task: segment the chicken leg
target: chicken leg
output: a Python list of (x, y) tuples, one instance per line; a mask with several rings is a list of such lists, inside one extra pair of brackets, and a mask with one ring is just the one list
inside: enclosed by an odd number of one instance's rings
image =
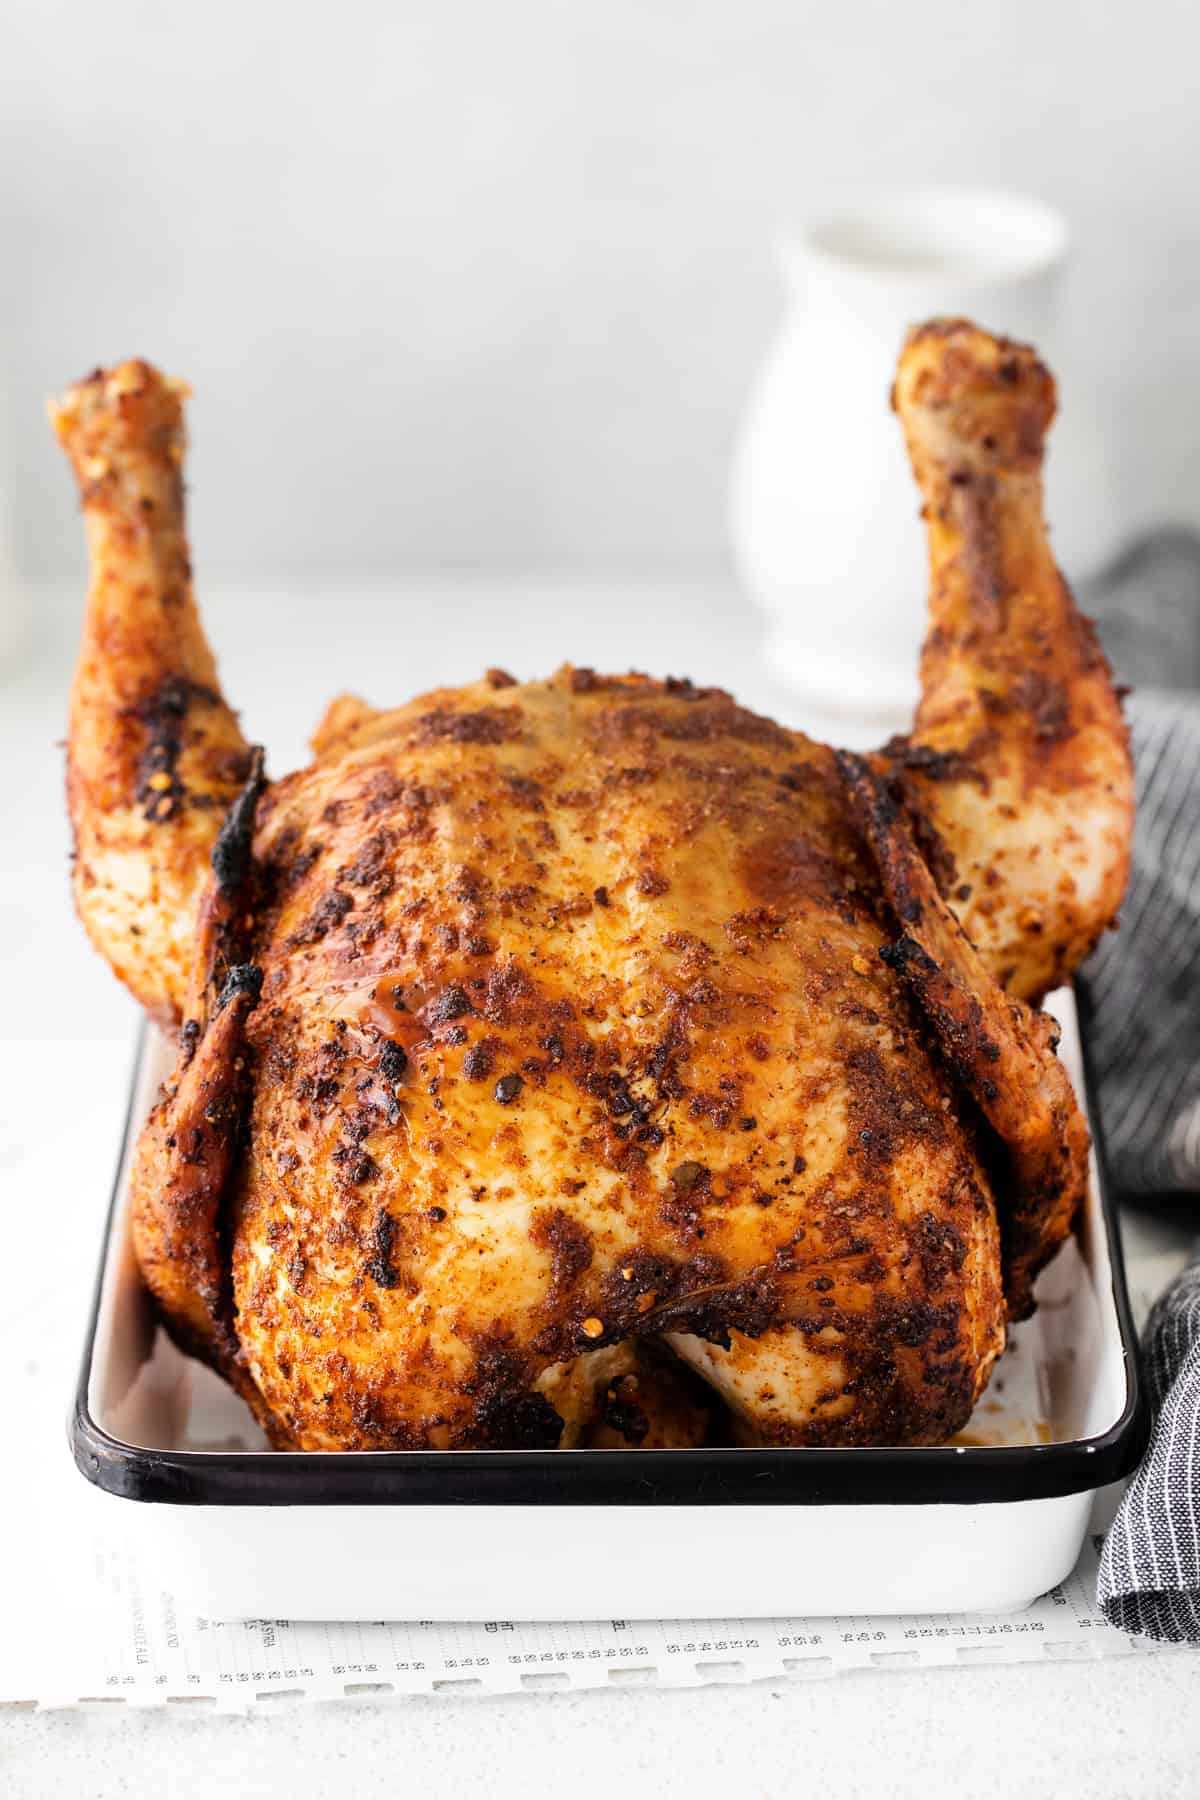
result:
[(901, 355), (894, 396), (924, 507), (931, 567), (930, 626), (921, 662), (922, 697), (911, 736), (887, 748), (938, 883), (994, 978), (1011, 993), (1032, 1000), (1069, 977), (1113, 919), (1127, 879), (1133, 800), (1132, 770), (1119, 699), (1090, 623), (1080, 615), (1054, 560), (1043, 518), (1041, 471), (1045, 435), (1056, 407), (1053, 378), (1028, 347), (992, 337), (964, 320), (930, 322), (911, 334)]
[(67, 785), (75, 848), (73, 883), (77, 909), (93, 943), (144, 1007), (163, 1024), (178, 1023), (188, 991), (201, 896), (221, 822), (249, 772), (249, 749), (218, 688), (215, 664), (195, 608), (184, 522), (182, 389), (142, 361), (129, 361), (76, 383), (50, 410), (54, 427), (75, 471), (85, 519), (92, 576), (71, 700)]

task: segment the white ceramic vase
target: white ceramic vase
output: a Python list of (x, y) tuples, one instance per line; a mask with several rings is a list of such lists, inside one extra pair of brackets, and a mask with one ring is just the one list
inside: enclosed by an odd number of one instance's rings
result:
[(732, 489), (732, 545), (742, 582), (769, 618), (765, 652), (772, 670), (812, 711), (879, 729), (900, 728), (911, 715), (925, 614), (925, 549), (912, 479), (888, 396), (899, 349), (908, 326), (935, 315), (966, 315), (987, 328), (1035, 342), (1058, 375), (1063, 411), (1052, 436), (1048, 472), (1049, 506), (1059, 558), (1075, 579), (1092, 571), (1115, 547), (1121, 533), (1104, 433), (1095, 427), (1082, 385), (1073, 383), (1058, 328), (1058, 287), (1069, 239), (1062, 217), (1039, 202), (1006, 194), (958, 189), (925, 189), (891, 196), (829, 219), (780, 244), (780, 262), (790, 294), (786, 315), (753, 385), (735, 455)]

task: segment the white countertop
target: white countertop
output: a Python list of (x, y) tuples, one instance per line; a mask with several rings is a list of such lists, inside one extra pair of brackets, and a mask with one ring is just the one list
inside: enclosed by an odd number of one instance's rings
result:
[(413, 1698), (382, 1705), (350, 1702), (272, 1715), (207, 1720), (155, 1714), (119, 1718), (46, 1713), (14, 1718), (0, 1726), (0, 1781), (16, 1800), (168, 1795), (177, 1800), (223, 1793), (236, 1800), (347, 1796), (347, 1800), (448, 1795), (589, 1800), (603, 1795), (666, 1800), (871, 1800), (1010, 1800), (1022, 1795), (1093, 1800), (1182, 1800), (1196, 1791), (1196, 1661), (1174, 1654), (1132, 1661), (849, 1675), (812, 1683), (465, 1700)]
[[(1194, 1656), (1166, 1653), (1103, 1661), (966, 1667), (698, 1689), (342, 1702), (237, 1718), (145, 1714), (0, 1712), (0, 1787), (15, 1795), (209, 1794), (223, 1786), (233, 1795), (452, 1792), (472, 1784), (488, 1793), (598, 1794), (615, 1786), (662, 1795), (844, 1794), (1009, 1795), (1017, 1788), (1094, 1796), (1183, 1794), (1194, 1781), (1200, 1747)], [(136, 1011), (88, 947), (70, 911), (60, 749), (75, 634), (47, 628), (66, 614), (48, 595), (39, 601), (40, 641), (21, 667), (0, 671), (0, 745), (6, 777), (0, 819), (1, 1156), (10, 1299), (0, 1323), (16, 1382), (17, 1419), (6, 1435), (0, 1501), (8, 1574), (18, 1569), (23, 1525), (46, 1458), (66, 1457), (64, 1430), (130, 1069)], [(207, 582), (203, 605), (228, 694), (277, 773), (304, 759), (304, 737), (336, 690), (356, 687), (380, 703), (473, 677), (494, 663), (522, 676), (547, 672), (562, 661), (692, 675), (794, 723), (815, 725), (767, 681), (757, 659), (758, 623), (730, 589), (671, 580), (565, 582), (539, 579), (414, 581), (368, 587), (330, 581), (290, 592)], [(1140, 1240), (1168, 1256), (1181, 1234), (1169, 1221), (1141, 1221)]]

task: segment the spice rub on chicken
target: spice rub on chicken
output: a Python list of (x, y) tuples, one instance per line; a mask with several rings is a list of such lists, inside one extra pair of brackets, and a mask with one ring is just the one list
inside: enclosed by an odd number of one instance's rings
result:
[(910, 335), (894, 393), (924, 503), (932, 555), (931, 622), (914, 733), (868, 758), (840, 755), (691, 682), (566, 669), (524, 684), (499, 671), (387, 711), (339, 698), (316, 730), (309, 767), (271, 782), (221, 696), (195, 607), (182, 524), (182, 392), (142, 362), (99, 371), (66, 393), (54, 419), (80, 484), (93, 568), (68, 746), (77, 905), (93, 941), (149, 1011), (178, 1030), (178, 1062), (141, 1136), (134, 1174), (135, 1250), (168, 1330), (238, 1387), (277, 1446), (314, 1449), (739, 1441), (814, 1444), (939, 1443), (963, 1425), (1042, 1266), (1069, 1231), (1085, 1181), (1087, 1135), (1037, 998), (1072, 971), (1115, 913), (1125, 881), (1133, 798), (1126, 738), (1108, 669), (1051, 558), (1041, 512), (1040, 463), (1054, 385), (1032, 351), (950, 320)]

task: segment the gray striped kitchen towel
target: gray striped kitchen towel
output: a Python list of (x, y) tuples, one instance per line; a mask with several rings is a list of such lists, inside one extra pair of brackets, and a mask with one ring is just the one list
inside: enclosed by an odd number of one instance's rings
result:
[[(1112, 1178), (1119, 1198), (1178, 1196), (1182, 1208), (1192, 1203), (1200, 1227), (1200, 1025), (1200, 700), (1166, 694), (1137, 696), (1130, 707), (1139, 799), (1132, 878), (1119, 933), (1108, 938), (1087, 969), (1094, 1010), (1091, 1044)], [(1152, 1309), (1143, 1342), (1144, 1371), (1155, 1420), (1149, 1450), (1124, 1497), (1102, 1550), (1098, 1602), (1109, 1621), (1122, 1630), (1168, 1641), (1200, 1643), (1200, 1259), (1169, 1287)]]

